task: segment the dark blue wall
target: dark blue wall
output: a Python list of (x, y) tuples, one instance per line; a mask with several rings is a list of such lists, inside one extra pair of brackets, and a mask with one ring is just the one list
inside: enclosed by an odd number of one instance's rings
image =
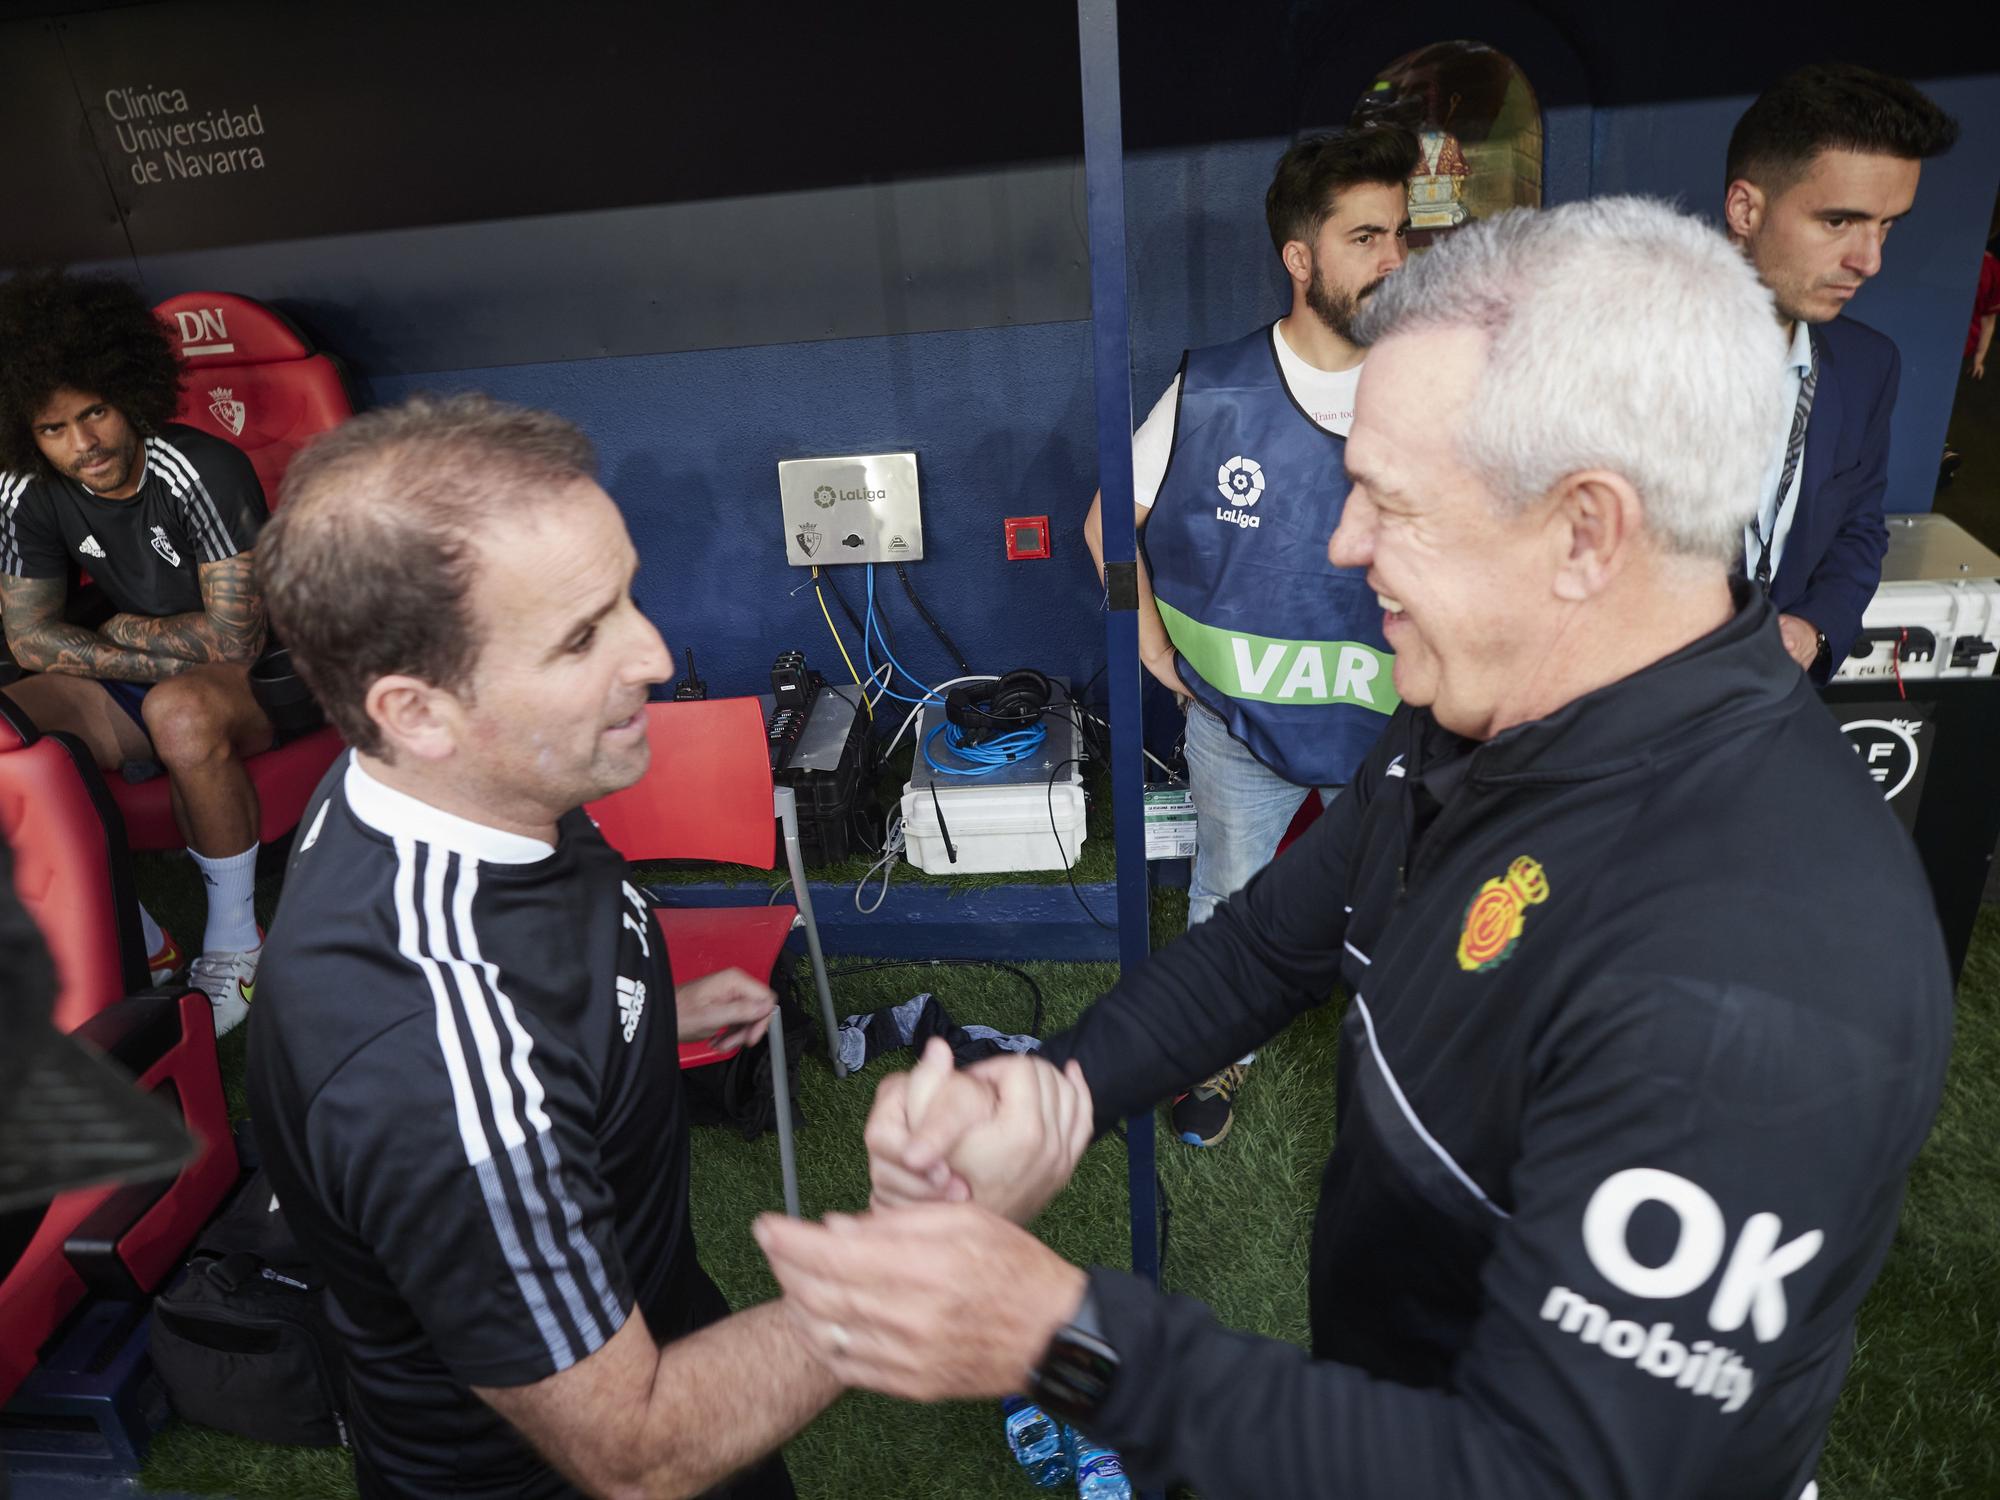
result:
[[(416, 390), (476, 389), (561, 412), (586, 428), (598, 445), (605, 485), (623, 507), (643, 560), (638, 597), (676, 649), (691, 642), (713, 692), (764, 691), (773, 654), (797, 645), (830, 677), (841, 670), (804, 570), (785, 565), (775, 467), (780, 458), (818, 453), (913, 448), (920, 456), (927, 558), (909, 569), (926, 602), (981, 671), (1027, 664), (1085, 679), (1103, 658), (1098, 584), (1076, 532), (1090, 497), (1092, 423), (1087, 324), (1066, 323), (508, 367), (368, 381), (371, 401), (393, 401)], [(904, 665), (939, 680), (956, 673), (885, 568), (878, 576)], [(1057, 544), (1050, 560), (1005, 562), (1001, 519), (1018, 514), (1050, 514)], [(861, 569), (837, 569), (846, 597), (860, 608)]]
[[(1096, 481), (1087, 324), (1073, 321), (415, 373), (409, 358), (359, 361), (369, 399), (388, 402), (416, 389), (479, 388), (570, 414), (600, 443), (607, 485), (624, 507), (647, 563), (640, 598), (677, 647), (691, 641), (718, 692), (757, 689), (776, 650), (801, 645), (824, 671), (838, 666), (810, 592), (781, 560), (774, 464), (783, 456), (910, 447), (921, 455), (928, 557), (912, 571), (932, 606), (982, 671), (1028, 663), (1086, 678), (1102, 659), (1099, 591), (1077, 532)], [(1262, 222), (1262, 195), (1282, 139), (1136, 154), (1127, 162), (1134, 395), (1141, 416), (1170, 376), (1182, 347), (1232, 336), (1283, 309), (1285, 292)], [(1955, 154), (1926, 168), (1916, 211), (1890, 242), (1887, 269), (1857, 300), (1855, 314), (1896, 338), (1905, 360), (1889, 501), (1894, 509), (1928, 509), (1977, 264), (2000, 165), (2000, 80), (1984, 76), (1925, 85), (1966, 127)], [(1594, 111), (1578, 106), (1549, 111), (1545, 184), (1550, 203), (1598, 192), (1649, 192), (1714, 212), (1725, 138), (1747, 97)], [(341, 310), (374, 352), (420, 345), (396, 282), (404, 231), (342, 242), (356, 295), (377, 301)], [(306, 245), (190, 254), (139, 266), (156, 297), (202, 285), (229, 268), (234, 289), (254, 292), (312, 249)], [(1002, 516), (1049, 514), (1056, 544), (1052, 561), (1004, 562)], [(942, 675), (949, 665), (896, 592), (888, 604), (912, 669)], [(469, 266), (519, 233), (504, 222), (449, 230)], [(585, 215), (539, 221), (536, 236), (589, 235), (603, 220)], [(504, 288), (487, 285), (476, 316), (508, 317)], [(849, 597), (859, 599), (859, 574), (842, 570)]]

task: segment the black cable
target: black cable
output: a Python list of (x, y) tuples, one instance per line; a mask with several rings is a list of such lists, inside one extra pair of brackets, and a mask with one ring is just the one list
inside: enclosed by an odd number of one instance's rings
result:
[(829, 567), (823, 567), (820, 571), (817, 581), (832, 591), (836, 602), (858, 636), (865, 635), (864, 625), (846, 600), (834, 579), (833, 570)]
[(962, 675), (971, 675), (973, 670), (960, 650), (919, 598), (903, 564), (897, 562), (895, 569), (898, 577), (913, 606), (950, 656), (957, 664)]
[[(1047, 804), (1052, 833), (1056, 843), (1059, 859), (1064, 858), (1060, 836), (1053, 808), (1053, 790), (1059, 775), (1065, 766), (1082, 763), (1078, 757), (1068, 757), (1058, 762), (1052, 770), (1047, 786)], [(1074, 897), (1090, 918), (1101, 930), (1115, 930), (1115, 925), (1100, 919), (1081, 894), (1075, 883), (1072, 863), (1064, 864), (1065, 874)]]
[(829, 979), (837, 979), (845, 976), (888, 969), (920, 967), (983, 967), (1001, 970), (1014, 975), (1027, 985), (1032, 997), (1031, 1024), (1026, 1034), (1039, 1038), (1044, 1022), (1044, 995), (1032, 975), (1017, 966), (994, 960), (970, 958), (934, 958), (921, 960), (881, 961), (828, 969)]

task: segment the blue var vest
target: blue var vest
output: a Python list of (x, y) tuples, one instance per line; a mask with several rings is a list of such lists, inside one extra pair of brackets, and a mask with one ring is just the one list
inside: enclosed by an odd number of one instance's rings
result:
[(1222, 717), (1235, 737), (1275, 773), (1301, 786), (1344, 785), (1398, 704), (1379, 606), (1360, 569), (1332, 569), (1326, 553), (1349, 487), (1344, 468), (1344, 438), (1321, 427), (1299, 406), (1284, 382), (1269, 326), (1234, 342), (1185, 354), (1173, 446), (1161, 488), (1141, 537), (1156, 602), (1178, 653), (1178, 674), (1195, 699)]

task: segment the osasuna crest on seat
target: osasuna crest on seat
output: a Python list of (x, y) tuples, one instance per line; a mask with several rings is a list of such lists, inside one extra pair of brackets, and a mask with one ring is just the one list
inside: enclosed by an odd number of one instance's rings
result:
[(207, 409), (220, 425), (227, 428), (232, 435), (241, 436), (244, 427), (247, 413), (245, 405), (234, 398), (230, 387), (218, 387), (210, 391), (211, 403)]

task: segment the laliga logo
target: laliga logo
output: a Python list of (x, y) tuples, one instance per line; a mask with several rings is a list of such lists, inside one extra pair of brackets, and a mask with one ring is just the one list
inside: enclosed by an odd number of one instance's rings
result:
[(839, 500), (879, 501), (887, 498), (886, 490), (870, 489), (864, 485), (859, 488), (837, 491), (830, 485), (821, 483), (813, 492), (813, 502), (820, 508), (830, 508)]
[(1550, 887), (1543, 868), (1534, 859), (1525, 856), (1514, 859), (1504, 876), (1487, 879), (1467, 907), (1456, 956), (1462, 969), (1471, 972), (1495, 968), (1511, 955), (1525, 927), (1527, 908), (1547, 901)]
[(1260, 466), (1256, 461), (1239, 455), (1228, 460), (1218, 471), (1218, 489), (1224, 500), (1243, 507), (1253, 507), (1264, 493), (1265, 483)]
[(243, 403), (233, 399), (231, 388), (217, 388), (208, 392), (212, 399), (208, 410), (220, 425), (226, 427), (234, 435), (241, 436), (246, 418), (246, 409)]

